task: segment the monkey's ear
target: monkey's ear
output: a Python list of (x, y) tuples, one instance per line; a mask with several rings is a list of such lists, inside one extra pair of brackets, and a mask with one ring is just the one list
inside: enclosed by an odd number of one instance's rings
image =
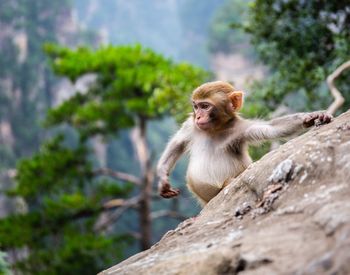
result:
[(240, 110), (243, 104), (243, 92), (241, 91), (235, 91), (231, 93), (230, 93), (229, 97), (232, 103), (232, 105), (235, 111), (236, 111)]

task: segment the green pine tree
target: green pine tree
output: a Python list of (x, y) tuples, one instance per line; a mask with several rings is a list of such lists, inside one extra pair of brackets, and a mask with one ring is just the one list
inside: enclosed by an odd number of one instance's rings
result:
[[(17, 167), (16, 188), (10, 191), (9, 195), (23, 197), (27, 204), (27, 210), (0, 220), (0, 244), (2, 249), (18, 252), (24, 251), (29, 255), (18, 259), (14, 267), (25, 273), (36, 274), (94, 274), (123, 258), (123, 249), (131, 243), (135, 232), (116, 232), (112, 233), (108, 230), (127, 207), (136, 207), (139, 223), (137, 235), (140, 235), (140, 249), (147, 249), (151, 244), (151, 208), (153, 175), (148, 144), (146, 138), (147, 124), (151, 121), (173, 113), (180, 121), (188, 113), (188, 93), (209, 75), (200, 69), (184, 63), (177, 64), (150, 50), (139, 46), (108, 46), (93, 50), (83, 47), (73, 50), (52, 45), (47, 45), (46, 50), (52, 61), (52, 66), (56, 74), (67, 77), (73, 81), (88, 73), (95, 73), (96, 80), (85, 93), (77, 93), (57, 107), (49, 111), (45, 125), (54, 127), (64, 124), (75, 130), (76, 138), (59, 135), (42, 145), (39, 151), (30, 158), (22, 160)], [(136, 150), (141, 172), (137, 175), (120, 174), (105, 167), (96, 167), (92, 162), (96, 158), (88, 146), (91, 139), (97, 135), (107, 138), (117, 136), (122, 130), (134, 128), (135, 134), (134, 146)]]

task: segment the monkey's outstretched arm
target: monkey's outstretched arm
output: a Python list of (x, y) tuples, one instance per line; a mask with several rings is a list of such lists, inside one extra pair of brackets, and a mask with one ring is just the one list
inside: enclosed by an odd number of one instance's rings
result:
[(251, 122), (251, 125), (247, 127), (244, 133), (244, 137), (246, 141), (251, 142), (256, 142), (273, 139), (284, 138), (299, 132), (304, 128), (308, 128), (314, 125), (318, 120), (320, 124), (328, 123), (332, 120), (332, 116), (323, 111), (316, 111), (318, 112), (304, 113), (298, 113), (277, 118), (266, 122), (262, 121)]
[(161, 196), (165, 198), (170, 198), (178, 195), (179, 190), (172, 189), (169, 180), (169, 176), (170, 172), (175, 165), (177, 161), (181, 156), (187, 149), (190, 139), (190, 135), (192, 131), (192, 128), (189, 120), (183, 124), (181, 128), (170, 141), (167, 145), (158, 163), (157, 168), (157, 174), (159, 178), (158, 190)]

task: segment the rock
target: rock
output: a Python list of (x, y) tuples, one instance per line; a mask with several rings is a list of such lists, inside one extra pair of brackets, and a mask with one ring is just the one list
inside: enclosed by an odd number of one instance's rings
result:
[(187, 220), (161, 239), (158, 243), (148, 250), (133, 256), (121, 263), (100, 273), (103, 274), (257, 274), (350, 274), (350, 125), (350, 110), (329, 124), (312, 129), (307, 133), (288, 142), (253, 164), (207, 204), (196, 219)]
[(273, 171), (271, 175), (268, 179), (271, 183), (282, 183), (280, 182), (286, 183), (290, 180), (293, 173), (294, 165), (292, 160), (288, 159), (282, 161)]

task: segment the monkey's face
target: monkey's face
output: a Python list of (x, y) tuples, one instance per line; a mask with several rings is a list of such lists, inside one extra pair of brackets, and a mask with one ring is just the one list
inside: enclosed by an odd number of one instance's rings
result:
[(194, 119), (196, 126), (200, 129), (206, 131), (213, 129), (215, 125), (216, 115), (216, 109), (215, 105), (208, 101), (203, 101), (195, 100), (194, 102), (193, 100)]

